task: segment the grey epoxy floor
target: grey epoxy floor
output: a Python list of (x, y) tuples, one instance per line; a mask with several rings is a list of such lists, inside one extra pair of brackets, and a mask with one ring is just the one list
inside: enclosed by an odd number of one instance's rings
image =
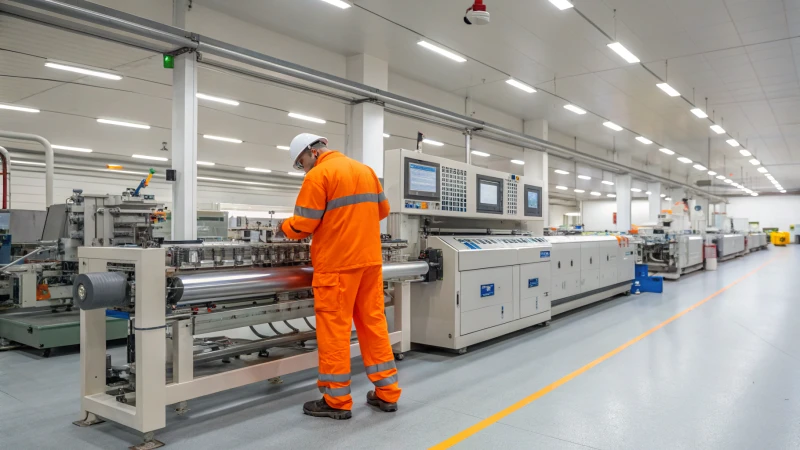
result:
[[(462, 357), (438, 352), (412, 352), (399, 365), (401, 384), (405, 391), (397, 414), (378, 413), (365, 406), (362, 399), (371, 386), (358, 370), (353, 382), (354, 419), (342, 422), (304, 417), (299, 408), (303, 402), (318, 398), (313, 370), (289, 376), (280, 387), (262, 383), (189, 402), (191, 411), (180, 418), (168, 411), (168, 428), (156, 435), (174, 449), (236, 448), (246, 449), (333, 448), (427, 448), (505, 408), (610, 351), (737, 280), (770, 260), (769, 264), (711, 300), (536, 401), (458, 444), (457, 448), (498, 449), (783, 449), (800, 448), (800, 275), (800, 248), (771, 248), (721, 265), (717, 272), (700, 272), (666, 284), (664, 294), (619, 297), (555, 319), (550, 328), (535, 328), (478, 346)], [(140, 440), (134, 432), (108, 422), (84, 430), (70, 424), (78, 417), (79, 357), (73, 350), (46, 359), (21, 351), (0, 353), (0, 448), (31, 449), (124, 449)]]

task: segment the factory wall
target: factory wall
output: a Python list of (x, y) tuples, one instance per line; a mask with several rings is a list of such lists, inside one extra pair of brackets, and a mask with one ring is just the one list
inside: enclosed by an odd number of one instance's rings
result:
[(726, 209), (728, 217), (741, 218), (747, 218), (751, 222), (759, 222), (760, 229), (776, 227), (781, 231), (790, 231), (790, 225), (797, 224), (800, 228), (800, 195), (761, 195), (757, 197), (730, 197)]
[[(613, 222), (613, 213), (616, 212), (616, 201), (612, 200), (599, 200), (595, 201), (583, 201), (583, 222), (586, 230), (591, 231), (616, 231), (616, 226)], [(653, 222), (649, 220), (649, 204), (648, 200), (642, 199), (636, 199), (631, 202), (631, 223), (635, 225), (640, 225)], [(662, 209), (668, 208), (667, 202), (662, 201)]]

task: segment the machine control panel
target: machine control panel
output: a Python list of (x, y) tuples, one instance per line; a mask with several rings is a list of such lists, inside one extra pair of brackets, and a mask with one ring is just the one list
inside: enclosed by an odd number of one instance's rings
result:
[(470, 249), (474, 249), (509, 248), (515, 248), (535, 246), (538, 244), (550, 245), (544, 238), (540, 237), (472, 237), (468, 238), (456, 238), (455, 240)]

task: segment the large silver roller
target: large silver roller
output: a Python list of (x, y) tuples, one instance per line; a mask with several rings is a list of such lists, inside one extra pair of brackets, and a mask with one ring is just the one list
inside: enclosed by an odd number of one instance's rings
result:
[[(289, 267), (257, 268), (241, 270), (218, 271), (176, 275), (168, 280), (168, 303), (186, 306), (213, 301), (242, 300), (261, 297), (281, 292), (311, 289), (314, 268), (305, 266), (291, 266)], [(430, 267), (426, 261), (413, 261), (404, 263), (383, 263), (383, 278), (387, 280), (425, 275)]]

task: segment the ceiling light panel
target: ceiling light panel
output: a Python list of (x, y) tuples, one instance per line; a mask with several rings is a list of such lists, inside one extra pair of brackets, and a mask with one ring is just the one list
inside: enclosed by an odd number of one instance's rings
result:
[(757, 170), (758, 172), (763, 173), (768, 173), (768, 169), (767, 169), (764, 167), (759, 167)]
[(307, 121), (320, 124), (325, 124), (326, 120), (297, 113), (290, 112), (287, 116), (297, 119)]
[(386, 138), (391, 138), (391, 135), (387, 133), (383, 133), (383, 137)]
[(425, 138), (424, 140), (423, 138), (423, 143), (435, 146), (442, 146), (446, 145), (444, 143), (429, 139)]
[(624, 128), (610, 121), (607, 121), (603, 123), (603, 125), (615, 131), (620, 131)]
[(591, 180), (591, 176), (583, 175), (578, 175), (577, 178), (585, 180)]
[(715, 124), (711, 126), (710, 125), (710, 129), (714, 131), (715, 133), (720, 134), (724, 134), (726, 131), (719, 125)]
[(702, 171), (706, 171), (707, 169), (706, 167), (700, 164), (695, 164), (693, 167), (698, 170)]
[(163, 162), (168, 161), (168, 158), (164, 157), (149, 156), (147, 155), (133, 154), (132, 157), (138, 159), (144, 159), (148, 160), (161, 161)]
[(249, 167), (245, 167), (246, 172), (247, 171), (263, 173), (271, 173), (272, 171), (273, 170), (260, 168)]
[(740, 143), (735, 139), (729, 139), (726, 141), (730, 146), (735, 147), (739, 147), (740, 145)]
[(536, 91), (534, 88), (528, 85), (514, 79), (507, 79), (506, 83), (523, 91), (527, 93), (535, 93)]
[(337, 7), (341, 9), (347, 9), (353, 6), (349, 3), (342, 0), (321, 0), (324, 2), (332, 5)]
[(549, 0), (551, 4), (555, 5), (559, 10), (563, 10), (568, 9), (573, 7), (574, 5), (567, 0)]
[(742, 156), (747, 157), (752, 156), (752, 155), (748, 150), (744, 149), (740, 149), (739, 152)]
[(566, 104), (568, 105), (564, 105), (564, 109), (566, 109), (572, 112), (581, 115), (588, 113), (583, 109), (571, 104)]
[(556, 189), (561, 190), (565, 190), (569, 189), (565, 186), (558, 185), (557, 187), (556, 185)]
[(761, 164), (760, 161), (754, 158), (752, 159), (749, 160), (749, 161), (752, 165), (757, 166)]
[(707, 118), (708, 116), (702, 109), (698, 108), (694, 108), (689, 111), (699, 118), (704, 119), (702, 118)]
[(215, 166), (215, 164), (214, 162), (200, 161), (196, 161), (197, 166), (198, 165), (207, 166)]
[(615, 198), (617, 196), (614, 194), (607, 194), (607, 197), (611, 198)]
[(658, 83), (657, 86), (658, 87), (667, 94), (672, 97), (677, 97), (681, 94), (667, 83)]
[(639, 58), (638, 58), (631, 52), (620, 43), (618, 41), (607, 45), (607, 46), (616, 53), (629, 63), (636, 63), (640, 62)]
[(76, 147), (69, 146), (57, 145), (54, 144), (50, 146), (54, 149), (64, 150), (71, 151), (87, 153), (91, 153), (93, 151), (92, 149)]
[(606, 180), (602, 180), (601, 183), (607, 185), (614, 185), (614, 182)]
[(102, 69), (83, 66), (76, 64), (57, 61), (49, 61), (45, 63), (46, 67), (77, 73), (90, 76), (112, 80), (121, 80), (122, 76)]
[(691, 164), (693, 161), (691, 159), (684, 157), (679, 157), (676, 159), (681, 162), (687, 164)]
[(593, 191), (589, 193), (591, 194), (589, 195), (595, 196), (599, 196), (603, 195), (599, 192)]
[(555, 169), (554, 172), (560, 174), (564, 175), (568, 175), (570, 172), (560, 169)]
[(665, 148), (660, 148), (659, 151), (668, 155), (674, 155), (675, 153), (675, 152), (669, 149)]
[(224, 142), (235, 143), (239, 144), (243, 142), (242, 140), (234, 138), (225, 137), (213, 135), (203, 135), (203, 138), (211, 140), (221, 141)]
[(492, 156), (488, 153), (482, 152), (480, 151), (475, 150), (471, 151), (471, 155), (472, 154), (477, 156), (486, 157)]
[(585, 191), (586, 190), (578, 189), (574, 189), (574, 192), (577, 193), (584, 193)]
[(524, 165), (525, 163), (524, 161), (520, 160), (512, 159), (510, 162), (513, 164), (520, 165)]
[(722, 175), (718, 175), (717, 174), (716, 179), (721, 180), (725, 180), (726, 178), (726, 177)]
[(290, 151), (290, 147), (288, 146), (283, 146), (279, 145), (275, 147), (280, 150)]
[(35, 113), (39, 113), (41, 111), (40, 110), (33, 108), (7, 104), (0, 104), (0, 109), (16, 111), (21, 112)]
[(461, 56), (447, 50), (443, 48), (437, 46), (426, 41), (419, 41), (417, 44), (425, 48), (448, 58), (454, 61), (463, 63), (467, 60)]
[(209, 95), (201, 93), (197, 93), (196, 96), (199, 99), (201, 99), (229, 105), (234, 106), (239, 106), (240, 102), (233, 100)]
[(638, 188), (631, 188), (630, 190), (633, 192), (639, 193), (643, 191), (642, 190)]
[(708, 173), (708, 175), (713, 176), (717, 175), (718, 174), (714, 171), (709, 170)]
[(637, 136), (635, 139), (643, 144), (648, 145), (652, 144), (653, 142), (650, 140), (642, 136)]
[(117, 120), (105, 119), (97, 119), (98, 123), (114, 125), (133, 128), (144, 129), (148, 129), (152, 128), (149, 125), (122, 121)]

